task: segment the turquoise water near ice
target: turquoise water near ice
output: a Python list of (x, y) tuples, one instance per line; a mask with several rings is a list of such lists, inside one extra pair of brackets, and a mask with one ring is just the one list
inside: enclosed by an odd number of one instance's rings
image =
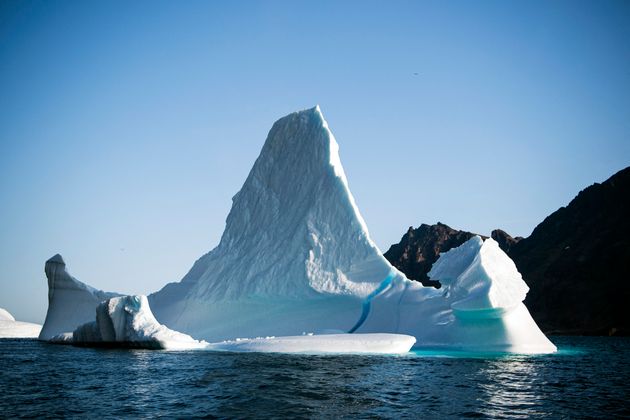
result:
[(248, 418), (288, 417), (297, 418), (347, 418), (364, 417), (403, 418), (605, 418), (630, 416), (630, 339), (611, 337), (551, 337), (560, 350), (557, 354), (533, 356), (434, 351), (418, 351), (400, 356), (297, 355), (275, 354), (88, 349), (46, 344), (31, 340), (0, 340), (0, 417), (11, 418), (19, 416), (50, 417), (199, 417)]

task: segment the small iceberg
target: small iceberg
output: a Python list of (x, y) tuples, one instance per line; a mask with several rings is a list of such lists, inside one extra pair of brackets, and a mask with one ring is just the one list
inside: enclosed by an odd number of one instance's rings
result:
[(0, 338), (37, 338), (42, 327), (41, 325), (27, 322), (16, 321), (15, 318), (6, 310), (0, 307)]
[(225, 351), (246, 352), (302, 353), (306, 354), (321, 353), (327, 353), (378, 354), (400, 354), (409, 352), (416, 341), (415, 337), (401, 334), (375, 333), (377, 334), (341, 334), (311, 335), (276, 337), (262, 337), (251, 339), (239, 339), (210, 344), (207, 349)]
[(110, 298), (100, 303), (96, 309), (96, 321), (85, 323), (74, 330), (71, 340), (68, 334), (63, 334), (53, 337), (50, 341), (60, 343), (67, 343), (79, 346), (94, 347), (109, 347), (159, 349), (172, 349), (183, 350), (205, 348), (208, 344), (203, 341), (197, 341), (190, 336), (170, 329), (158, 322), (152, 313), (146, 295), (135, 295)]

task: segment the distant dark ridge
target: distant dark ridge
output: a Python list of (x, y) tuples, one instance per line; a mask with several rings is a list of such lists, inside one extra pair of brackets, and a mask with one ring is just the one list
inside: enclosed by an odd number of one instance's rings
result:
[(596, 183), (580, 192), (570, 203), (550, 215), (536, 227), (530, 236), (513, 245), (509, 253), (531, 289), (525, 302), (536, 321), (543, 330), (567, 333), (601, 334), (606, 335), (627, 333), (630, 328), (630, 317), (627, 307), (630, 302), (630, 167), (620, 171), (601, 184)]

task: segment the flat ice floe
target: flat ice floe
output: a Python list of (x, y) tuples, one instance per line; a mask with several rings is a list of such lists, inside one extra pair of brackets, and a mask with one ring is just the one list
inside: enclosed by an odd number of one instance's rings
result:
[[(339, 155), (339, 147), (318, 107), (291, 114), (277, 121), (271, 129), (259, 156), (240, 191), (235, 195), (222, 237), (217, 247), (197, 260), (180, 282), (170, 284), (147, 297), (157, 321), (170, 329), (213, 343), (232, 341), (237, 337), (295, 337), (308, 330), (321, 338), (326, 332), (403, 334), (415, 337), (417, 347), (441, 347), (468, 350), (537, 353), (553, 352), (557, 349), (542, 333), (522, 303), (528, 289), (510, 258), (490, 239), (473, 238), (462, 246), (441, 256), (431, 274), (445, 286), (438, 290), (410, 280), (389, 264), (371, 238), (351, 192)], [(49, 310), (40, 338), (47, 339), (73, 329), (92, 318), (99, 302), (118, 295), (93, 289), (70, 276), (60, 256), (55, 256), (45, 264), (49, 287)], [(250, 346), (262, 346), (269, 342), (260, 341)]]
[(412, 336), (397, 334), (382, 334), (338, 334), (308, 335), (277, 337), (262, 337), (250, 339), (239, 339), (209, 344), (207, 349), (212, 350), (244, 352), (270, 352), (316, 354), (327, 353), (376, 354), (399, 354), (409, 352), (416, 340)]

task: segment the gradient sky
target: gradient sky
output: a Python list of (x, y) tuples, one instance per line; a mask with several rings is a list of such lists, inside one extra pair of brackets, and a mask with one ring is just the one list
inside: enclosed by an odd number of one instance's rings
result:
[(454, 227), (487, 234), (496, 227), (525, 237), (547, 216), (594, 182), (601, 182), (630, 163), (630, 1), (342, 2), (338, 1), (198, 2), (1, 1), (0, 6), (0, 305), (22, 320), (43, 322), (47, 305), (47, 287), (43, 269), (45, 260), (59, 251), (73, 275), (97, 288), (128, 293), (148, 293), (182, 277), (197, 258), (218, 244), (233, 197), (243, 183), (274, 121), (290, 112), (319, 104), (338, 142), (349, 183), (373, 237), (383, 252), (411, 226), (441, 221)]

